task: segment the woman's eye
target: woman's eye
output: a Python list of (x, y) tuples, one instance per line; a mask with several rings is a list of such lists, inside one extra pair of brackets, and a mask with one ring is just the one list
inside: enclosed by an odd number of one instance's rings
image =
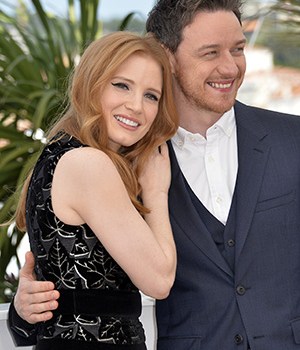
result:
[(118, 82), (116, 83), (112, 83), (112, 85), (118, 88), (123, 89), (127, 89), (128, 91), (128, 86), (124, 83)]
[(148, 92), (145, 96), (149, 99), (154, 101), (158, 101), (159, 100), (157, 96), (153, 94), (149, 93)]

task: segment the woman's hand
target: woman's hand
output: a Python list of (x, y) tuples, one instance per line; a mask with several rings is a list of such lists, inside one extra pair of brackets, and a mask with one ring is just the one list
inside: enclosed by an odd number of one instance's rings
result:
[(144, 202), (151, 198), (161, 193), (168, 194), (171, 179), (170, 162), (169, 158), (168, 147), (166, 143), (157, 148), (149, 158), (141, 172), (139, 178), (139, 182), (142, 188), (142, 197)]

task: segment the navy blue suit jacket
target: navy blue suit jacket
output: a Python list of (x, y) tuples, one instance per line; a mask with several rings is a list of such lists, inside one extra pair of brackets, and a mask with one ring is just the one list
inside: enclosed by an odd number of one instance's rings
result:
[(230, 267), (221, 254), (198, 214), (192, 202), (174, 153), (171, 146), (170, 151), (172, 167), (172, 180), (169, 196), (169, 203), (172, 226), (178, 253), (178, 265), (175, 283), (168, 298), (156, 303), (158, 334), (158, 350), (245, 350), (250, 346), (252, 350), (300, 350), (300, 117), (292, 116), (251, 107), (237, 102), (235, 108), (238, 142), (238, 173), (234, 196), (236, 201), (235, 220), (231, 220), (229, 216), (227, 229), (235, 240), (235, 246), (227, 249), (234, 249), (234, 266)]

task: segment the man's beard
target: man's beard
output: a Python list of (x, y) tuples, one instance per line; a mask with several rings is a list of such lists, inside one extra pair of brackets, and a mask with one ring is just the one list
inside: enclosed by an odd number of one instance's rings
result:
[(220, 99), (216, 100), (209, 92), (205, 92), (201, 93), (201, 88), (197, 88), (197, 84), (194, 84), (186, 80), (184, 74), (180, 74), (177, 70), (175, 78), (175, 81), (177, 85), (177, 89), (181, 91), (186, 101), (192, 105), (196, 110), (201, 110), (216, 113), (222, 115), (229, 110), (230, 110), (233, 105), (235, 100), (236, 94), (235, 94), (234, 98), (228, 96)]

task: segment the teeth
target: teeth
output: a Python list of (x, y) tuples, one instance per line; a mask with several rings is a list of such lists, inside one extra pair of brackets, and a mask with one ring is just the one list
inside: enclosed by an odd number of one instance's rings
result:
[(209, 83), (212, 87), (222, 89), (230, 88), (231, 87), (231, 83), (224, 84), (218, 83)]
[(137, 127), (139, 124), (138, 123), (133, 121), (117, 115), (114, 117), (119, 121), (125, 124), (130, 126)]

